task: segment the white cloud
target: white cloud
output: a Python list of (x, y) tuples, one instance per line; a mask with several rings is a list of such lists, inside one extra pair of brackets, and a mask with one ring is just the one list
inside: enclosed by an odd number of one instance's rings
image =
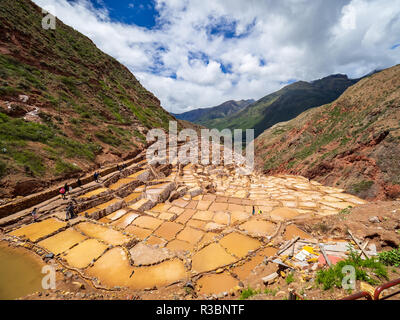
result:
[[(392, 66), (400, 61), (400, 49), (390, 50), (394, 45), (400, 43), (400, 0), (315, 0), (311, 2), (304, 0), (246, 0), (215, 0), (211, 1), (195, 0), (157, 0), (156, 7), (159, 12), (156, 28), (150, 29), (110, 21), (107, 9), (97, 10), (86, 0), (71, 2), (64, 0), (33, 0), (40, 6), (52, 5), (60, 19), (92, 39), (100, 49), (111, 55), (127, 66), (148, 90), (154, 92), (168, 111), (181, 112), (195, 108), (213, 106), (231, 99), (260, 98), (280, 88), (288, 79), (312, 80), (334, 73), (345, 73), (352, 77), (358, 77), (375, 69)], [(221, 30), (236, 36), (232, 38), (224, 37)], [(210, 35), (210, 30), (218, 31)], [(225, 74), (222, 69), (230, 71)]]

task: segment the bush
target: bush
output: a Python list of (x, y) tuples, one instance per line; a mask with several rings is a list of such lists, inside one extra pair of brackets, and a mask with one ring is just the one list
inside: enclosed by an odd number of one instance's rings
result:
[(400, 267), (400, 248), (396, 249), (394, 249), (390, 251), (384, 252), (382, 252), (378, 254), (379, 258), (379, 261), (388, 266), (391, 266)]
[(248, 289), (242, 291), (240, 296), (240, 300), (245, 300), (251, 297), (252, 296), (256, 295), (262, 292), (258, 291), (260, 290), (255, 290), (249, 287), (248, 288)]
[(377, 259), (373, 258), (362, 260), (358, 253), (350, 249), (349, 257), (345, 260), (339, 262), (335, 265), (325, 270), (319, 270), (317, 274), (316, 283), (318, 284), (322, 284), (324, 290), (328, 290), (335, 286), (338, 288), (342, 288), (342, 281), (345, 275), (341, 272), (345, 266), (354, 266), (356, 273), (356, 280), (365, 281), (371, 285), (375, 285), (380, 282), (370, 277), (367, 271), (369, 269), (376, 277), (381, 278), (388, 279), (387, 271), (383, 264)]

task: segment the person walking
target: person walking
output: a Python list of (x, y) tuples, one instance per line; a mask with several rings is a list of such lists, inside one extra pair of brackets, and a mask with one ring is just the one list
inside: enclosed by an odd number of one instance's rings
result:
[(98, 184), (99, 182), (99, 173), (96, 171), (94, 174), (94, 179)]
[(69, 192), (69, 188), (68, 183), (65, 183), (64, 187), (65, 191), (65, 195), (66, 194)]
[(73, 201), (74, 201), (77, 202), (73, 199), (74, 200), (69, 202), (69, 203), (66, 209), (66, 221), (67, 221), (75, 217), (75, 209)]
[(79, 177), (77, 181), (77, 186), (82, 189), (83, 189), (82, 186), (82, 182)]
[(31, 213), (31, 214), (33, 218), (34, 222), (37, 222), (37, 214), (38, 216), (37, 208), (34, 208)]
[(64, 187), (62, 187), (59, 191), (60, 195), (61, 193), (62, 199), (64, 199), (65, 201), (66, 197), (66, 191)]
[(255, 207), (253, 205), (252, 210), (252, 215), (255, 215)]

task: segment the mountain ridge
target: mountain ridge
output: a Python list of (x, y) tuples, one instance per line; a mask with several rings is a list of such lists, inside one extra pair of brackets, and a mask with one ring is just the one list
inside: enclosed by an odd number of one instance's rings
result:
[(284, 87), (277, 91), (267, 95), (236, 113), (223, 119), (214, 122), (215, 127), (220, 130), (227, 128), (232, 130), (235, 129), (255, 129), (255, 138), (265, 130), (277, 123), (290, 120), (306, 110), (331, 102), (340, 96), (346, 89), (359, 81), (359, 79), (349, 79), (347, 75), (337, 74), (309, 82), (303, 81), (298, 81)]
[(170, 113), (178, 119), (184, 120), (202, 125), (209, 128), (212, 126), (212, 122), (216, 119), (220, 119), (235, 113), (246, 107), (250, 104), (254, 103), (256, 101), (253, 99), (246, 100), (237, 100), (239, 101), (231, 100), (227, 101), (217, 106), (206, 108), (202, 108), (196, 109), (186, 112), (180, 114)]
[(299, 174), (318, 181), (324, 184), (342, 188), (348, 192), (367, 199), (394, 199), (400, 196), (400, 187), (398, 159), (400, 155), (399, 141), (400, 137), (400, 64), (366, 77), (347, 89), (340, 97), (333, 102), (313, 109), (309, 109), (290, 121), (279, 123), (263, 132), (255, 141), (256, 162), (258, 169), (270, 174), (282, 173)]

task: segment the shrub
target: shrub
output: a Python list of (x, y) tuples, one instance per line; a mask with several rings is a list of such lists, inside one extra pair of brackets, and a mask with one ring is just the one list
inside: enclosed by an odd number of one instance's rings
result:
[(339, 262), (335, 265), (325, 270), (319, 270), (317, 274), (316, 283), (318, 284), (322, 284), (324, 290), (330, 289), (335, 286), (338, 288), (342, 288), (342, 281), (345, 275), (341, 272), (345, 266), (354, 266), (356, 273), (356, 280), (365, 281), (371, 285), (375, 285), (380, 282), (374, 279), (368, 274), (367, 270), (371, 271), (376, 277), (381, 278), (388, 280), (387, 271), (383, 264), (377, 259), (373, 258), (362, 260), (358, 253), (351, 249), (350, 250), (349, 257), (345, 260)]
[(379, 258), (379, 261), (388, 266), (391, 266), (400, 267), (400, 248), (396, 249), (394, 249), (390, 251), (384, 252), (382, 252), (378, 254)]
[(251, 297), (252, 296), (256, 295), (262, 292), (258, 291), (260, 290), (255, 290), (249, 287), (248, 288), (248, 289), (242, 291), (240, 295), (240, 300), (245, 300)]

